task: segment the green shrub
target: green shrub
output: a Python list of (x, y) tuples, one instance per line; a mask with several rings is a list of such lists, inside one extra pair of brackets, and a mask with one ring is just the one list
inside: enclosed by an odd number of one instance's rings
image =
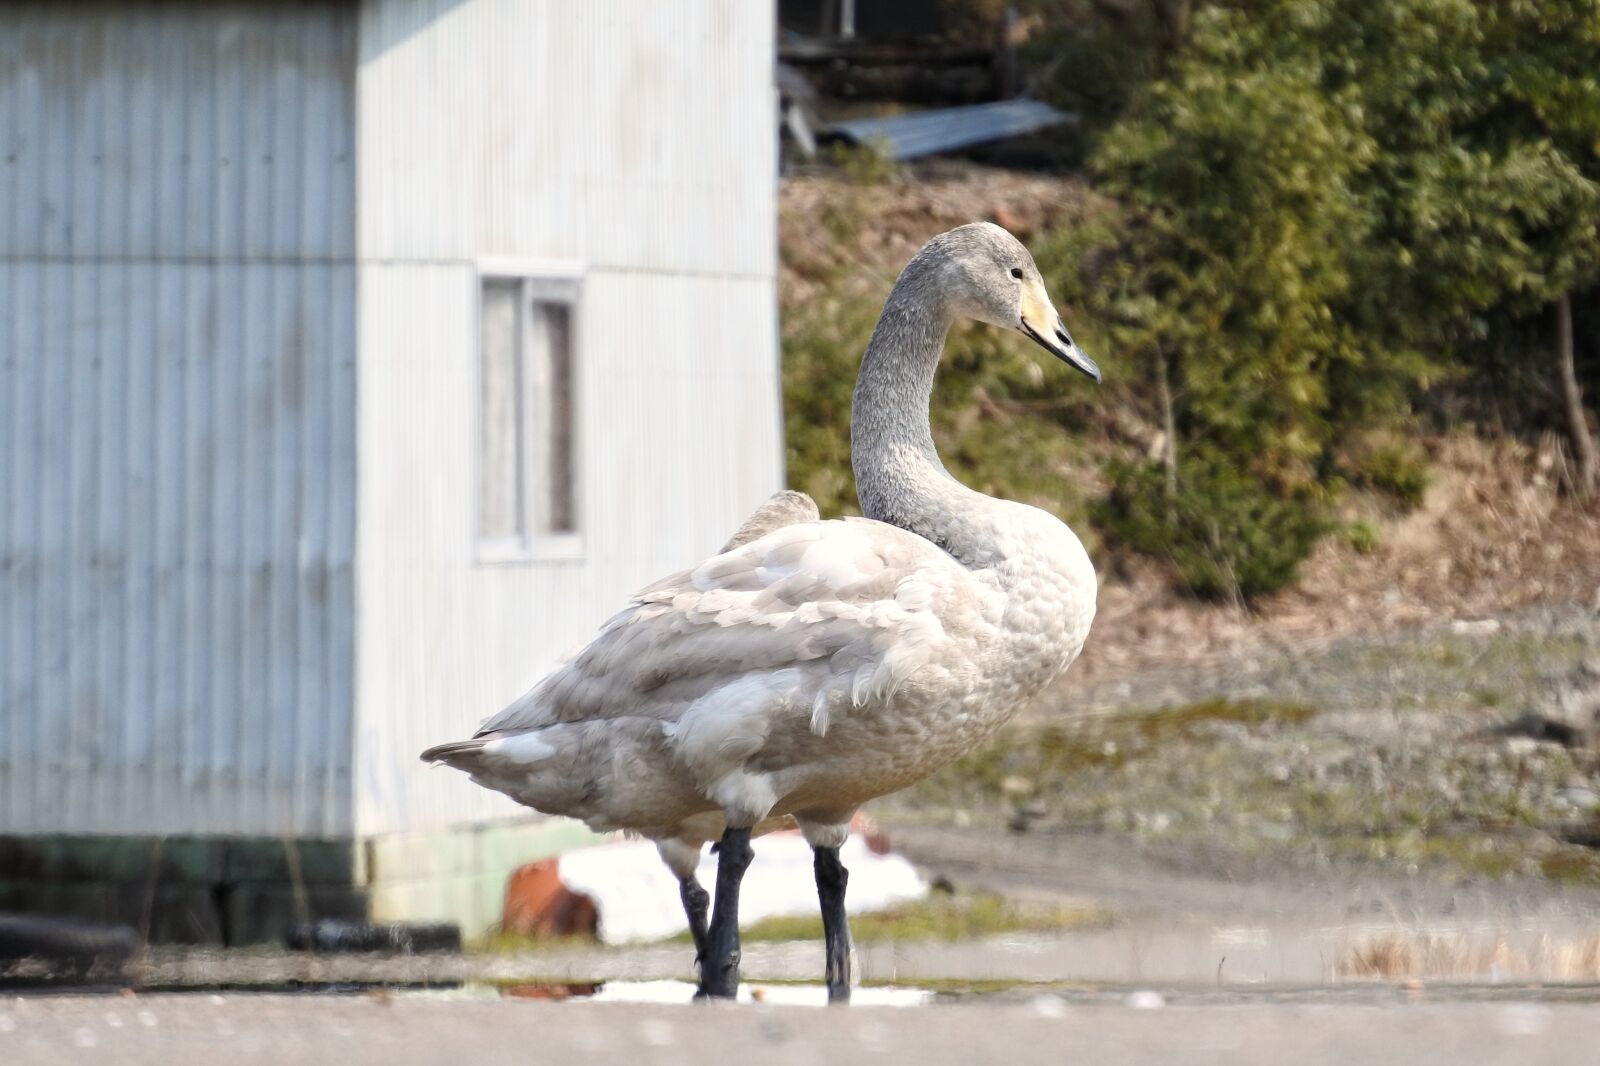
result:
[(827, 147), (822, 154), (824, 159), (837, 167), (844, 178), (855, 185), (872, 185), (883, 184), (897, 179), (903, 175), (905, 168), (890, 155), (888, 145), (876, 144), (856, 145), (837, 143)]
[(1418, 395), (1470, 367), (1473, 345), (1484, 359), (1505, 346), (1486, 334), (1516, 315), (1538, 315), (1528, 338), (1513, 337), (1510, 366), (1548, 365), (1549, 303), (1598, 283), (1600, 262), (1600, 85), (1593, 73), (1600, 28), (1592, 0), (1483, 4), (1465, 0), (1221, 0), (1195, 7), (1186, 43), (1153, 81), (1134, 92), (1120, 119), (1098, 142), (1090, 159), (1100, 187), (1126, 207), (1114, 255), (1088, 263), (1089, 308), (1116, 323), (1124, 366), (1146, 367), (1150, 395), (1167, 392), (1180, 455), (1197, 445), (1267, 478), (1281, 500), (1335, 495), (1344, 476), (1414, 504), (1428, 483), (1420, 457), (1404, 448), (1370, 451), (1361, 464), (1339, 462), (1354, 438), (1376, 430), (1404, 431)]
[(1347, 545), (1359, 554), (1370, 555), (1377, 551), (1381, 543), (1380, 534), (1373, 524), (1364, 520), (1358, 520), (1347, 526), (1343, 532)]
[(1362, 457), (1351, 472), (1351, 481), (1356, 484), (1390, 496), (1409, 507), (1419, 506), (1429, 483), (1429, 473), (1425, 457), (1414, 443), (1395, 440), (1376, 445)]
[(1095, 509), (1096, 522), (1107, 540), (1144, 554), (1168, 559), (1183, 583), (1197, 596), (1248, 601), (1293, 582), (1297, 569), (1329, 526), (1309, 503), (1277, 497), (1256, 478), (1213, 457), (1196, 457), (1180, 465), (1174, 489), (1169, 493), (1166, 470), (1158, 463), (1115, 464), (1110, 468), (1111, 490)]

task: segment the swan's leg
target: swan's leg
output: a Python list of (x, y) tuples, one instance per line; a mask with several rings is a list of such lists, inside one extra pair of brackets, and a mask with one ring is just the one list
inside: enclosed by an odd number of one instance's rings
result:
[(718, 872), (713, 911), (707, 935), (707, 947), (701, 969), (700, 997), (732, 998), (736, 995), (739, 979), (740, 946), (738, 923), (738, 900), (742, 878), (753, 856), (750, 843), (751, 829), (730, 827), (725, 830), (718, 848)]
[(710, 902), (710, 896), (693, 874), (680, 879), (680, 896), (696, 951), (696, 964), (703, 967), (707, 958), (707, 918)]
[(685, 839), (678, 837), (667, 837), (655, 841), (661, 858), (679, 882), (681, 901), (696, 950), (695, 966), (702, 966), (707, 956), (707, 920), (710, 898), (696, 876), (703, 844), (697, 839)]
[(825, 971), (829, 1002), (837, 1003), (849, 1002), (851, 982), (851, 940), (845, 908), (845, 896), (849, 873), (839, 859), (839, 847), (814, 847), (814, 869), (824, 930), (826, 957)]

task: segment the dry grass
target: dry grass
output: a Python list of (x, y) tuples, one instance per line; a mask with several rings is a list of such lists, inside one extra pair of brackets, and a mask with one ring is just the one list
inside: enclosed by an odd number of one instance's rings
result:
[(1463, 432), (1423, 439), (1434, 477), (1419, 508), (1404, 514), (1372, 495), (1352, 492), (1341, 502), (1341, 521), (1362, 521), (1375, 535), (1375, 544), (1363, 552), (1337, 536), (1325, 539), (1302, 567), (1298, 584), (1258, 603), (1254, 612), (1194, 602), (1171, 590), (1164, 572), (1150, 561), (1132, 561), (1102, 585), (1093, 638), (1072, 673), (1073, 685), (1138, 674), (1152, 666), (1204, 665), (1319, 644), (1351, 635), (1402, 630), (1416, 625), (1497, 616), (1545, 603), (1578, 604), (1600, 611), (1600, 506), (1563, 499), (1541, 452), (1512, 440), (1487, 441)]
[(1573, 939), (1545, 934), (1520, 945), (1505, 935), (1487, 939), (1458, 934), (1395, 932), (1371, 936), (1354, 944), (1335, 965), (1335, 976), (1346, 979), (1474, 981), (1520, 980), (1558, 982), (1586, 982), (1600, 980), (1600, 934)]
[(873, 293), (880, 302), (899, 270), (927, 239), (956, 226), (980, 220), (997, 221), (1027, 241), (1035, 233), (1071, 227), (1104, 211), (1106, 202), (1078, 178), (1046, 176), (945, 161), (931, 161), (908, 168), (893, 179), (861, 184), (832, 173), (789, 178), (781, 184), (779, 202), (779, 241), (782, 251), (780, 301), (784, 312), (820, 299), (855, 293)]

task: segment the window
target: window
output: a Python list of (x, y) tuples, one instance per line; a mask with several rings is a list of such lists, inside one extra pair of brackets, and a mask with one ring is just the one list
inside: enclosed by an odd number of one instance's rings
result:
[(486, 275), (481, 278), (478, 392), (478, 462), (477, 527), (480, 558), (495, 560), (574, 556), (580, 552), (574, 325), (577, 281), (570, 277)]

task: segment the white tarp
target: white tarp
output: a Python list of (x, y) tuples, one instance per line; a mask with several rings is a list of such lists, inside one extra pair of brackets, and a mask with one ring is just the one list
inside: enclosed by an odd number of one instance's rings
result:
[[(612, 944), (669, 937), (687, 929), (676, 880), (659, 859), (654, 845), (646, 841), (625, 841), (566, 852), (559, 859), (559, 877), (569, 890), (590, 897), (598, 907), (600, 940)], [(754, 858), (743, 879), (739, 903), (741, 926), (769, 917), (816, 914), (818, 905), (810, 847), (797, 831), (761, 835), (753, 841)], [(853, 832), (841, 849), (841, 859), (849, 872), (846, 908), (852, 914), (880, 911), (898, 902), (923, 898), (929, 890), (908, 861), (898, 855), (874, 853), (860, 834)], [(714, 893), (717, 858), (707, 848), (697, 874), (706, 891)]]

